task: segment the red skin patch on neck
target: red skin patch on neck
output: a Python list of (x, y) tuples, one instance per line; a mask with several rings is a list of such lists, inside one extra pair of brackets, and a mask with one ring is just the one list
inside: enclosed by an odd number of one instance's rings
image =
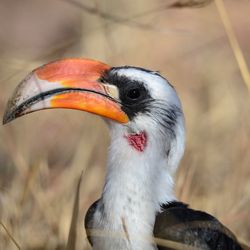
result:
[(131, 134), (124, 136), (128, 141), (129, 145), (130, 145), (136, 149), (137, 151), (142, 152), (144, 151), (147, 145), (147, 135), (145, 131), (144, 131), (142, 132), (141, 132), (137, 134)]

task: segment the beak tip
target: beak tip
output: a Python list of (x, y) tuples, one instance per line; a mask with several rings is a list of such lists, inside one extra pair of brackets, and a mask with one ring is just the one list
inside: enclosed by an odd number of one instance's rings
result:
[(14, 105), (11, 105), (11, 102), (8, 102), (8, 103), (3, 116), (2, 124), (5, 125), (20, 116), (20, 112), (16, 112), (18, 111), (16, 110)]
[(3, 125), (6, 125), (9, 121), (10, 123), (10, 121), (9, 117), (5, 116), (4, 115), (2, 122)]
[(18, 92), (17, 92), (13, 95), (12, 99), (11, 97), (7, 103), (3, 117), (2, 124), (4, 125), (11, 122), (13, 120), (17, 118), (23, 114), (22, 110), (21, 110), (19, 105), (18, 107), (17, 101), (20, 100), (16, 97), (19, 97), (20, 93)]
[(3, 117), (2, 124), (4, 125), (10, 122), (14, 119), (16, 118), (11, 114), (13, 113), (11, 113), (7, 110), (4, 115)]

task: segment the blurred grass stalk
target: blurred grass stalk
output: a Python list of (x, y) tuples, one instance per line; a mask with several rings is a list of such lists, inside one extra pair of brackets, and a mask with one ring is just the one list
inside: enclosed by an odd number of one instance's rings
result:
[(16, 241), (14, 237), (11, 233), (3, 223), (4, 222), (0, 222), (0, 224), (5, 232), (8, 236), (9, 238), (13, 243), (16, 247), (17, 249), (21, 250), (21, 248), (17, 241)]
[(248, 90), (248, 91), (250, 95), (250, 75), (247, 64), (240, 46), (234, 31), (227, 12), (225, 7), (224, 0), (214, 0), (219, 14), (223, 24), (229, 41), (236, 59), (244, 82)]

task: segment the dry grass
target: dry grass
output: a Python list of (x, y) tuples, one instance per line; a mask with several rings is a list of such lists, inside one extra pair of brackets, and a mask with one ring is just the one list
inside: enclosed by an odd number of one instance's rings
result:
[[(204, 210), (216, 216), (235, 233), (245, 243), (250, 244), (250, 167), (250, 155), (248, 151), (250, 147), (250, 112), (249, 93), (242, 76), (215, 4), (209, 4), (202, 8), (168, 8), (181, 1), (135, 1), (82, 1), (92, 12), (66, 1), (32, 0), (23, 3), (13, 0), (0, 3), (0, 21), (2, 28), (0, 34), (0, 82), (1, 86), (0, 105), (0, 113), (2, 117), (7, 99), (20, 80), (33, 68), (49, 60), (69, 56), (81, 56), (99, 59), (113, 65), (137, 65), (162, 71), (173, 84), (181, 97), (186, 117), (187, 137), (186, 152), (177, 175), (176, 192), (178, 197), (195, 208)], [(88, 249), (83, 222), (84, 215), (91, 203), (99, 197), (104, 178), (107, 146), (109, 141), (107, 128), (100, 118), (76, 111), (58, 110), (39, 112), (19, 119), (4, 127), (0, 127), (0, 249), (47, 249), (65, 249), (65, 245), (75, 244), (75, 249)], [(240, 51), (245, 58), (246, 66), (250, 64), (249, 1), (224, 1)], [(79, 204), (75, 200), (78, 181), (83, 170)], [(79, 209), (77, 225), (72, 220), (73, 206), (76, 215)], [(77, 238), (76, 242), (68, 237), (70, 228)]]

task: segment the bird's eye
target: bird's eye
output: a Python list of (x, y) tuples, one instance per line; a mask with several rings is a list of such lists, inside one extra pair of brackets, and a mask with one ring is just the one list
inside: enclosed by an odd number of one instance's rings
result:
[(133, 100), (135, 100), (139, 98), (141, 94), (140, 91), (140, 89), (139, 88), (135, 88), (130, 90), (127, 92), (127, 97)]

